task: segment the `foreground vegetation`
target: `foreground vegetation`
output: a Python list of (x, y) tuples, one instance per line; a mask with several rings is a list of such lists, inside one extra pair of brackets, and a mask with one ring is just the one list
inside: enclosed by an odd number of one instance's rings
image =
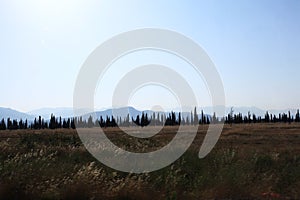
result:
[[(189, 150), (179, 159), (171, 165), (158, 171), (145, 174), (131, 174), (115, 171), (101, 164), (86, 151), (77, 135), (76, 130), (69, 129), (43, 130), (30, 130), (0, 131), (0, 199), (300, 199), (300, 124), (250, 124), (248, 125), (226, 125), (223, 131), (222, 136), (213, 151), (204, 159), (198, 159), (198, 152), (208, 125), (200, 125), (196, 139)], [(115, 143), (128, 145), (133, 149), (142, 146), (161, 146), (175, 134), (177, 127), (168, 127), (163, 129), (157, 137), (156, 145), (152, 145), (156, 141), (142, 140), (133, 141), (129, 144), (124, 135), (120, 135), (120, 130), (116, 128), (107, 128), (106, 133)]]

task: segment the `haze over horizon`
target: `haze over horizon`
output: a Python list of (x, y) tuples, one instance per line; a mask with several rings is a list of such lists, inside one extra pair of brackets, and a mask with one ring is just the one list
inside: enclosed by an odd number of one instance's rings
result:
[[(199, 44), (207, 53), (214, 63), (222, 79), (226, 97), (226, 105), (235, 107), (248, 106), (254, 106), (264, 110), (279, 109), (300, 108), (299, 76), (300, 72), (300, 1), (246, 1), (242, 2), (228, 1), (191, 1), (187, 2), (159, 1), (102, 1), (32, 0), (24, 1), (18, 0), (0, 1), (0, 25), (1, 29), (0, 38), (0, 79), (1, 91), (0, 106), (14, 109), (24, 112), (46, 107), (72, 107), (74, 86), (80, 67), (94, 49), (109, 38), (118, 34), (135, 29), (149, 27), (173, 30), (187, 36)], [(198, 106), (211, 106), (210, 95), (203, 80), (194, 74), (189, 65), (174, 56), (162, 52), (146, 51), (133, 53), (113, 64), (99, 84), (95, 96), (95, 108), (111, 108), (111, 97), (118, 80), (135, 66), (150, 63), (158, 63), (171, 67), (180, 73), (189, 83), (197, 95)], [(178, 107), (178, 102), (173, 94), (165, 89), (154, 86), (149, 86), (136, 91), (128, 103), (134, 107), (148, 109), (156, 105), (164, 107)]]
[[(265, 110), (255, 106), (226, 106), (225, 109), (225, 116), (229, 113), (232, 108), (235, 114), (236, 113), (241, 113), (244, 115), (248, 113), (249, 112), (253, 114), (258, 114), (256, 115), (260, 116), (264, 115), (267, 111), (271, 114), (288, 113), (286, 112), (291, 111), (293, 115), (299, 108), (293, 108), (273, 109), (269, 109)], [(20, 112), (26, 114), (37, 116), (39, 115), (43, 115), (49, 117), (51, 114), (58, 115), (57, 113), (60, 113), (65, 116), (65, 115), (72, 116), (73, 114), (73, 107), (46, 107), (35, 109), (28, 111), (24, 111), (13, 108), (1, 107), (0, 105), (0, 110), (3, 109), (8, 109), (14, 111)], [(145, 109), (132, 106), (128, 106), (128, 108), (132, 108), (138, 111), (145, 111), (164, 112), (168, 113), (173, 111), (176, 112), (193, 112), (195, 107), (189, 106), (185, 106), (181, 108), (166, 108), (163, 110), (154, 108), (150, 109)], [(213, 111), (211, 106), (207, 106), (201, 107), (197, 107), (197, 112), (201, 112), (202, 109), (206, 114), (213, 114)], [(94, 111), (97, 112), (101, 111), (100, 112), (109, 110), (113, 109), (113, 107), (108, 107), (104, 108), (95, 108)], [(87, 109), (83, 109), (82, 112), (83, 114), (92, 112), (91, 110)], [(127, 107), (114, 107), (115, 110), (116, 109), (125, 108)]]

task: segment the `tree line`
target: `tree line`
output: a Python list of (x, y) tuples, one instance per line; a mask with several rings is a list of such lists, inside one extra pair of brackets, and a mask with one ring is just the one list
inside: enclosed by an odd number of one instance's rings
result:
[(234, 124), (257, 123), (285, 123), (300, 122), (299, 108), (294, 116), (289, 110), (287, 113), (280, 113), (277, 115), (271, 114), (267, 111), (263, 117), (252, 114), (251, 115), (250, 110), (246, 116), (241, 113), (234, 114), (233, 108), (227, 116), (223, 117), (217, 117), (215, 113), (212, 116), (204, 114), (203, 110), (198, 114), (195, 106), (194, 111), (190, 111), (190, 115), (183, 117), (181, 112), (177, 113), (173, 112), (173, 111), (167, 114), (164, 113), (154, 112), (149, 117), (148, 113), (143, 112), (135, 117), (130, 117), (129, 113), (125, 118), (120, 117), (108, 116), (104, 117), (102, 116), (98, 119), (93, 119), (91, 115), (85, 120), (82, 116), (78, 117), (69, 118), (55, 117), (52, 113), (49, 120), (45, 120), (40, 116), (31, 122), (27, 120), (19, 120), (7, 118), (5, 121), (4, 117), (0, 122), (0, 130), (34, 129), (55, 129), (64, 128), (68, 129), (82, 128), (89, 128), (99, 126), (103, 128), (110, 127), (125, 126), (123, 127), (135, 126), (139, 126), (143, 127), (148, 126), (159, 126), (194, 125), (216, 123)]

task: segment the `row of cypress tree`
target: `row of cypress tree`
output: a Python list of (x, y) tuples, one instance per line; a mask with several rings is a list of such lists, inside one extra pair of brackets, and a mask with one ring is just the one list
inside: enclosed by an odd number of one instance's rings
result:
[(28, 120), (19, 120), (7, 118), (0, 121), (0, 130), (33, 129), (41, 129), (76, 128), (74, 127), (83, 128), (89, 128), (98, 126), (103, 127), (130, 126), (140, 126), (142, 127), (150, 125), (156, 126), (161, 125), (171, 126), (182, 125), (192, 125), (216, 123), (238, 124), (247, 123), (285, 123), (300, 122), (300, 114), (298, 109), (294, 117), (289, 110), (288, 113), (281, 113), (277, 115), (266, 112), (264, 117), (249, 113), (243, 117), (242, 113), (234, 114), (232, 109), (227, 116), (220, 118), (215, 115), (215, 113), (211, 116), (204, 114), (203, 109), (199, 115), (195, 106), (193, 113), (191, 110), (190, 116), (182, 117), (181, 113), (172, 112), (167, 115), (153, 112), (151, 116), (144, 112), (130, 120), (129, 113), (123, 120), (121, 117), (107, 116), (104, 119), (101, 115), (99, 119), (94, 120), (91, 115), (86, 121), (81, 117), (68, 118), (62, 119), (62, 117), (55, 117), (52, 113), (50, 119), (51, 120), (45, 120), (40, 116), (32, 122), (28, 122)]

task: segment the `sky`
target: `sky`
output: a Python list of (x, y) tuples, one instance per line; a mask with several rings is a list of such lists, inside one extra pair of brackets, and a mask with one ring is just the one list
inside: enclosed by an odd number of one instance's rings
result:
[[(23, 111), (28, 111), (45, 107), (72, 107), (74, 87), (76, 79), (82, 65), (94, 49), (110, 38), (124, 32), (141, 28), (158, 28), (176, 31), (192, 39), (204, 49), (214, 63), (222, 79), (226, 97), (226, 106), (254, 106), (264, 109), (300, 108), (300, 93), (299, 86), (300, 64), (300, 1), (284, 0), (222, 1), (192, 1), (154, 0), (150, 1), (134, 0), (121, 1), (111, 0), (90, 1), (46, 0), (1, 0), (0, 5), (0, 80), (1, 89), (0, 107), (7, 107)], [(95, 95), (95, 108), (111, 107), (111, 96), (118, 81), (127, 72), (134, 66), (152, 62), (170, 65), (180, 72), (192, 86), (196, 94), (199, 105), (207, 106), (211, 104), (210, 97), (203, 80), (195, 77), (186, 64), (173, 56), (160, 52), (145, 51), (133, 53), (126, 58), (122, 58), (111, 67), (107, 76), (100, 80)], [(149, 86), (136, 91), (130, 100), (130, 104), (138, 108), (146, 108), (157, 105), (177, 107), (176, 99), (169, 90), (155, 86)]]

